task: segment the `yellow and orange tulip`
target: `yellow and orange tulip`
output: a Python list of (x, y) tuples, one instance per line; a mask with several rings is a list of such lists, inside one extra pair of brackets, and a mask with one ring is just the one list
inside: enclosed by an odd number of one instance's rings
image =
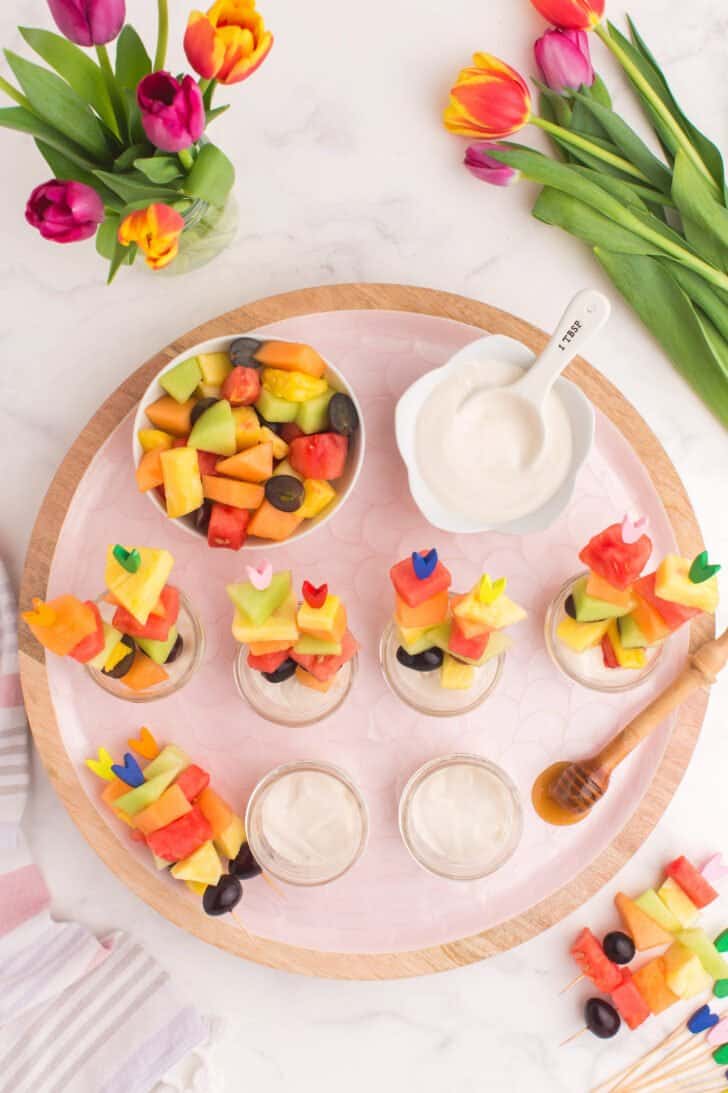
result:
[(174, 260), (178, 253), (180, 237), (185, 225), (183, 217), (175, 210), (167, 205), (158, 203), (131, 213), (121, 222), (118, 232), (119, 243), (126, 247), (136, 243), (145, 256), (147, 264), (154, 270), (162, 269)]
[(272, 47), (274, 37), (266, 29), (262, 16), (256, 11), (255, 0), (217, 0), (207, 12), (193, 11), (190, 15), (184, 39), (184, 48), (189, 62), (198, 74), (207, 80), (214, 79), (223, 84), (234, 84), (247, 78), (258, 68)]
[(541, 15), (554, 25), (563, 29), (572, 29), (589, 30), (600, 22), (604, 14), (605, 8), (605, 0), (531, 0), (532, 4)]
[(499, 140), (516, 132), (529, 122), (531, 114), (531, 100), (529, 90), (523, 78), (512, 68), (494, 56), (477, 52), (473, 57), (473, 66), (462, 69), (451, 91), (449, 104), (444, 112), (444, 124), (449, 131), (473, 139)]

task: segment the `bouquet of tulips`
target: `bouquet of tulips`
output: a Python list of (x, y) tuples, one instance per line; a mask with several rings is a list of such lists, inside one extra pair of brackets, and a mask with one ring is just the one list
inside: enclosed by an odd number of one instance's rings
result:
[[(531, 0), (535, 8), (554, 25), (535, 44), (535, 58), (541, 75), (537, 113), (525, 80), (506, 64), (489, 54), (475, 53), (473, 66), (460, 72), (443, 119), (451, 132), (476, 140), (465, 153), (465, 165), (478, 178), (503, 187), (524, 176), (542, 187), (532, 211), (537, 219), (564, 229), (587, 243), (610, 278), (668, 354), (675, 366), (724, 425), (728, 426), (728, 198), (721, 151), (683, 114), (658, 64), (630, 19), (628, 39), (613, 24), (602, 25), (606, 0)], [(613, 110), (606, 86), (593, 69), (588, 32), (592, 31), (622, 66), (655, 137), (652, 148)], [(547, 133), (552, 143), (553, 156), (504, 140), (531, 123)]]
[[(206, 14), (196, 10), (190, 15), (184, 39), (185, 56), (200, 79), (165, 71), (168, 36), (168, 0), (157, 0), (158, 34), (153, 60), (135, 29), (126, 23), (125, 0), (47, 0), (60, 34), (37, 28), (19, 28), (24, 40), (46, 65), (37, 64), (10, 51), (4, 52), (16, 83), (0, 78), (0, 88), (16, 105), (0, 109), (0, 126), (31, 135), (54, 176), (34, 189), (26, 206), (26, 220), (48, 240), (67, 244), (96, 236), (97, 251), (110, 262), (109, 282), (123, 264), (132, 264), (140, 250), (153, 270), (165, 268), (178, 256), (181, 234), (208, 209), (224, 209), (236, 175), (228, 157), (205, 136), (206, 128), (228, 106), (212, 106), (216, 85), (237, 83), (251, 75), (266, 57), (273, 40), (255, 6), (255, 0), (217, 0)], [(107, 44), (116, 41), (113, 62)], [(95, 57), (84, 50), (94, 47)]]

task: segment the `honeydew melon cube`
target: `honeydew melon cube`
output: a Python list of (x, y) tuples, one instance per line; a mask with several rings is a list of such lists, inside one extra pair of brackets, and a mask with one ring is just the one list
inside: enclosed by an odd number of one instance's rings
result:
[(165, 746), (155, 758), (144, 769), (145, 780), (150, 780), (161, 774), (171, 770), (175, 777), (189, 766), (191, 761), (188, 755), (178, 746), (173, 744)]
[(321, 608), (314, 608), (304, 601), (298, 609), (297, 620), (299, 628), (303, 631), (326, 632), (333, 632), (341, 603), (339, 596), (329, 594)]
[(197, 360), (200, 368), (203, 382), (218, 387), (222, 386), (224, 381), (232, 370), (232, 365), (229, 356), (226, 352), (211, 352), (213, 353), (198, 354)]
[(496, 630), (516, 623), (526, 618), (527, 614), (525, 610), (503, 593), (492, 604), (487, 604), (480, 601), (477, 594), (478, 585), (454, 606), (454, 614), (459, 618)]
[(114, 803), (114, 807), (130, 816), (132, 816), (153, 804), (171, 784), (178, 773), (176, 769), (172, 768), (159, 774), (143, 783), (139, 786), (132, 789), (126, 794), (118, 798)]
[(703, 929), (697, 928), (683, 929), (677, 936), (677, 941), (696, 955), (708, 975), (714, 980), (728, 978), (728, 964)]
[(660, 898), (654, 888), (647, 890), (635, 900), (636, 905), (667, 931), (675, 934), (681, 927), (680, 922), (670, 909)]
[(690, 580), (689, 573), (692, 564), (689, 559), (673, 554), (668, 554), (658, 566), (655, 583), (655, 593), (658, 597), (684, 606), (691, 607), (711, 613), (716, 610), (719, 600), (718, 580), (716, 575), (703, 582), (695, 584)]
[(413, 656), (435, 646), (447, 652), (452, 622), (448, 621), (434, 627), (426, 628), (408, 628), (398, 627), (398, 636), (400, 644), (409, 654)]
[(243, 582), (227, 586), (227, 593), (234, 604), (247, 618), (249, 622), (256, 626), (262, 625), (286, 600), (290, 596), (292, 588), (291, 570), (285, 570), (273, 575), (267, 588), (261, 590), (257, 589), (249, 582)]
[(567, 615), (558, 624), (556, 634), (560, 641), (575, 652), (580, 653), (599, 645), (609, 626), (608, 619), (589, 623), (585, 622), (579, 622)]
[(180, 362), (161, 376), (159, 382), (161, 387), (179, 403), (184, 403), (191, 397), (202, 379), (202, 372), (197, 357), (192, 357)]
[[(143, 547), (136, 548), (141, 558), (141, 563), (136, 573), (130, 573), (120, 565), (113, 553), (113, 546), (108, 546), (107, 551), (105, 574), (105, 583), (107, 588), (122, 606), (126, 608), (140, 623), (146, 624), (149, 615), (157, 603), (174, 565), (174, 559), (171, 553), (165, 550)], [(163, 456), (171, 453), (164, 452)]]
[(658, 890), (658, 896), (675, 917), (683, 928), (691, 927), (699, 916), (699, 910), (673, 878), (668, 877)]
[(644, 634), (640, 629), (632, 614), (621, 617), (618, 621), (620, 642), (624, 649), (628, 649), (645, 648), (648, 644), (647, 640)]
[(646, 665), (646, 653), (644, 648), (625, 648), (620, 639), (619, 628), (616, 620), (610, 620), (608, 625), (607, 634), (618, 663), (621, 667), (631, 669), (640, 669)]
[[(121, 632), (108, 623), (102, 622), (104, 638), (104, 645), (100, 652), (88, 662), (90, 667), (100, 671), (105, 667), (112, 653), (120, 643), (122, 636)], [(124, 656), (129, 652), (128, 647), (124, 645)]]
[(259, 396), (255, 403), (255, 408), (266, 421), (277, 423), (289, 423), (295, 420), (299, 412), (300, 404), (296, 402), (287, 400), (276, 396), (266, 389), (262, 388)]
[(450, 690), (467, 690), (473, 685), (475, 670), (471, 665), (465, 664), (445, 653), (440, 672), (440, 681), (442, 688)]
[(229, 860), (235, 859), (246, 839), (246, 834), (242, 819), (236, 814), (226, 828), (218, 835), (214, 839), (215, 846), (221, 855)]
[(665, 980), (669, 989), (681, 999), (686, 1000), (712, 988), (713, 979), (704, 968), (697, 954), (678, 941), (670, 946), (664, 954), (665, 970)]
[[(298, 479), (299, 481), (303, 481), (302, 476), (296, 471), (292, 467), (288, 459), (282, 459), (274, 468), (272, 477), (279, 475), (291, 476)], [(298, 511), (302, 513), (302, 509)]]
[(328, 412), (329, 404), (335, 392), (328, 388), (323, 393), (300, 404), (295, 420), (296, 423), (303, 432), (308, 435), (316, 433), (325, 432), (328, 427)]
[(623, 605), (589, 596), (586, 589), (589, 578), (585, 576), (576, 581), (572, 587), (571, 594), (573, 598), (576, 616), (576, 620), (580, 622), (592, 622), (619, 617), (629, 613), (631, 605)]
[(178, 631), (176, 626), (172, 626), (169, 631), (168, 638), (164, 641), (145, 638), (136, 638), (136, 643), (148, 657), (156, 663), (161, 665), (165, 663), (178, 637)]
[(195, 882), (206, 885), (217, 885), (223, 871), (219, 856), (212, 842), (208, 841), (186, 858), (179, 861), (172, 867), (171, 872), (176, 879)]
[(293, 647), (293, 652), (304, 655), (340, 655), (342, 651), (342, 645), (340, 641), (328, 640), (303, 633)]
[(288, 642), (292, 645), (296, 642), (299, 636), (299, 630), (296, 621), (296, 599), (295, 594), (292, 590), (287, 600), (259, 626), (252, 624), (247, 616), (237, 607), (234, 618), (232, 629), (233, 635), (237, 641), (246, 644), (268, 642)]
[(187, 444), (188, 448), (206, 451), (225, 456), (232, 456), (237, 452), (236, 439), (236, 424), (230, 404), (226, 399), (220, 399), (201, 414), (193, 426), (189, 436)]

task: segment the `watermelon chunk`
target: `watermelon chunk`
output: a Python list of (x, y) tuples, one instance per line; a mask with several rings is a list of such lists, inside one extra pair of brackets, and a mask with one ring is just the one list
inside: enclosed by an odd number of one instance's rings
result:
[(342, 639), (342, 650), (340, 654), (332, 655), (297, 654), (291, 650), (290, 657), (311, 675), (320, 682), (325, 682), (331, 679), (342, 666), (354, 657), (359, 647), (351, 632), (347, 630)]
[(248, 666), (254, 670), (267, 673), (275, 672), (289, 657), (291, 646), (285, 649), (264, 654), (257, 654), (249, 653), (247, 659)]
[(665, 869), (665, 873), (675, 881), (695, 905), (700, 910), (718, 898), (718, 893), (685, 857), (681, 856), (668, 864)]
[(672, 633), (687, 621), (701, 613), (699, 608), (685, 606), (662, 598), (657, 595), (655, 590), (656, 582), (656, 573), (651, 573), (639, 579), (634, 585), (634, 591), (640, 599), (657, 612)]
[(290, 445), (289, 458), (293, 469), (305, 478), (331, 481), (339, 478), (344, 473), (348, 449), (348, 438), (336, 433), (328, 432), (295, 438)]
[(580, 560), (592, 571), (618, 589), (625, 590), (636, 581), (650, 557), (653, 542), (644, 534), (634, 543), (626, 544), (622, 537), (622, 529), (620, 524), (613, 524), (592, 538), (579, 554)]
[(605, 667), (615, 669), (619, 667), (619, 663), (614, 649), (608, 634), (604, 634), (601, 640), (601, 647), (603, 660)]
[(631, 973), (628, 968), (621, 969), (622, 979), (621, 983), (611, 991), (611, 998), (614, 1005), (620, 1015), (630, 1029), (637, 1029), (651, 1014), (650, 1008), (635, 984)]
[(588, 928), (583, 928), (572, 945), (570, 952), (581, 972), (594, 983), (599, 990), (609, 993), (620, 985), (622, 978), (620, 969), (606, 956), (600, 943)]
[(176, 862), (188, 857), (206, 842), (212, 839), (212, 829), (200, 808), (196, 804), (190, 811), (172, 823), (150, 834), (147, 839), (148, 846), (156, 856), (170, 862)]
[(468, 638), (463, 632), (458, 620), (454, 617), (451, 628), (448, 643), (448, 652), (454, 656), (467, 660), (480, 661), (485, 652), (491, 636), (491, 631), (487, 630), (482, 634)]
[(431, 576), (421, 580), (416, 576), (412, 559), (408, 557), (393, 566), (390, 571), (390, 578), (397, 594), (406, 605), (413, 608), (417, 607), (429, 599), (449, 588), (452, 582), (451, 573), (439, 560)]
[(96, 630), (77, 643), (71, 650), (69, 655), (81, 663), (85, 663), (93, 659), (105, 648), (106, 634), (99, 610), (93, 602), (86, 600), (86, 605), (93, 611), (96, 621)]
[(210, 774), (195, 764), (190, 764), (179, 775), (175, 783), (184, 794), (188, 801), (194, 802), (202, 791), (207, 787), (210, 781)]
[(118, 607), (112, 619), (112, 625), (123, 633), (133, 637), (138, 637), (158, 641), (166, 641), (171, 627), (176, 624), (179, 613), (180, 601), (179, 590), (169, 585), (165, 585), (159, 597), (165, 612), (163, 616), (156, 614), (150, 613), (146, 623), (142, 624), (124, 607)]

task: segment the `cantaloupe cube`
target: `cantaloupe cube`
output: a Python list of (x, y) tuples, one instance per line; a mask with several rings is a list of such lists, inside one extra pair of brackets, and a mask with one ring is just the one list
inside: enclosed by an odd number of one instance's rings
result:
[(699, 910), (673, 878), (668, 877), (658, 890), (658, 896), (673, 915), (679, 922), (681, 927), (686, 928), (692, 926), (696, 921), (699, 915)]
[(151, 833), (173, 822), (191, 810), (192, 806), (183, 792), (178, 785), (172, 784), (164, 792), (158, 800), (133, 816), (134, 827), (146, 835)]
[(231, 821), (214, 839), (215, 845), (220, 854), (229, 860), (234, 859), (237, 855), (246, 839), (245, 831), (242, 819), (238, 815), (234, 815)]
[(697, 955), (678, 941), (672, 944), (664, 954), (665, 980), (670, 990), (682, 1000), (690, 999), (712, 987), (713, 979), (703, 967)]
[(145, 691), (169, 679), (169, 675), (165, 669), (139, 650), (137, 650), (130, 668), (121, 679), (125, 686), (137, 693)]
[(468, 690), (474, 682), (475, 670), (471, 665), (462, 663), (445, 652), (440, 672), (440, 682), (442, 687), (449, 690)]
[(624, 607), (627, 611), (631, 610), (635, 603), (631, 588), (623, 589), (617, 589), (602, 577), (592, 571), (587, 579), (586, 590), (587, 596), (606, 602), (610, 602), (620, 607)]
[(665, 1010), (678, 1001), (678, 996), (668, 987), (665, 976), (665, 962), (664, 957), (657, 957), (641, 967), (632, 974), (633, 981), (642, 996), (653, 1014), (657, 1015)]
[(196, 882), (207, 885), (216, 885), (222, 875), (222, 864), (212, 841), (205, 843), (190, 855), (176, 863), (171, 870), (171, 874), (177, 879)]
[(191, 412), (196, 403), (195, 399), (190, 398), (182, 405), (170, 396), (164, 396), (145, 408), (146, 416), (154, 427), (177, 438), (188, 436), (191, 428)]
[(318, 353), (312, 347), (305, 344), (282, 342), (272, 340), (264, 342), (255, 354), (255, 358), (258, 363), (286, 371), (299, 371), (318, 378), (323, 377), (325, 370), (325, 363)]
[(711, 613), (715, 611), (719, 601), (718, 580), (716, 575), (703, 582), (695, 584), (690, 580), (689, 573), (692, 563), (689, 559), (673, 554), (668, 554), (660, 564), (656, 572), (655, 593), (660, 598), (689, 607), (693, 607)]
[(636, 605), (630, 613), (630, 617), (644, 636), (649, 646), (665, 639), (671, 632), (669, 627), (655, 609), (644, 600), (638, 597)]
[(436, 626), (447, 619), (449, 608), (449, 596), (447, 590), (443, 590), (414, 607), (410, 606), (395, 592), (395, 617), (399, 626), (406, 628), (428, 628)]
[(260, 506), (264, 498), (264, 490), (262, 486), (255, 484), (223, 478), (216, 475), (202, 475), (202, 481), (203, 491), (206, 498), (237, 508), (253, 510)]
[(642, 951), (672, 942), (673, 936), (645, 912), (632, 900), (620, 891), (615, 897), (615, 904), (625, 926), (627, 933), (631, 936), (638, 951)]
[(85, 638), (96, 633), (98, 625), (97, 615), (92, 607), (68, 593), (48, 601), (47, 606), (53, 613), (53, 618), (47, 625), (37, 621), (36, 610), (22, 612), (22, 617), (36, 638), (43, 646), (59, 656), (66, 656)]
[(161, 452), (167, 449), (155, 448), (144, 453), (137, 467), (135, 474), (137, 485), (140, 492), (144, 492), (162, 485), (164, 479), (161, 460)]
[(250, 483), (263, 483), (272, 475), (273, 467), (273, 449), (271, 443), (260, 443), (217, 463), (216, 468), (216, 474), (229, 477)]
[(287, 513), (277, 509), (265, 499), (252, 516), (248, 528), (249, 535), (273, 541), (283, 541), (291, 536), (301, 523), (303, 519), (299, 511)]
[(299, 665), (295, 671), (295, 678), (301, 685), (313, 690), (323, 692), (327, 692), (333, 683), (335, 676), (325, 680), (320, 680)]
[(115, 807), (115, 802), (121, 797), (126, 795), (129, 791), (130, 787), (115, 776), (114, 779), (106, 784), (101, 796), (103, 801), (114, 813), (119, 819), (130, 826), (134, 826), (132, 818), (125, 812)]
[(293, 647), (290, 641), (268, 641), (264, 642), (252, 642), (248, 643), (249, 652), (255, 656), (263, 656), (272, 653), (289, 650)]
[(174, 519), (195, 511), (203, 504), (204, 498), (202, 480), (200, 474), (197, 450), (187, 447), (179, 447), (162, 452), (161, 458), (167, 515)]
[(210, 825), (213, 835), (213, 840), (218, 839), (225, 830), (230, 827), (235, 818), (235, 814), (233, 810), (214, 789), (208, 786), (200, 794), (196, 803), (203, 815)]
[(589, 623), (577, 621), (566, 614), (560, 621), (557, 627), (556, 634), (560, 641), (575, 652), (580, 653), (599, 645), (609, 626), (609, 620), (603, 620)]

